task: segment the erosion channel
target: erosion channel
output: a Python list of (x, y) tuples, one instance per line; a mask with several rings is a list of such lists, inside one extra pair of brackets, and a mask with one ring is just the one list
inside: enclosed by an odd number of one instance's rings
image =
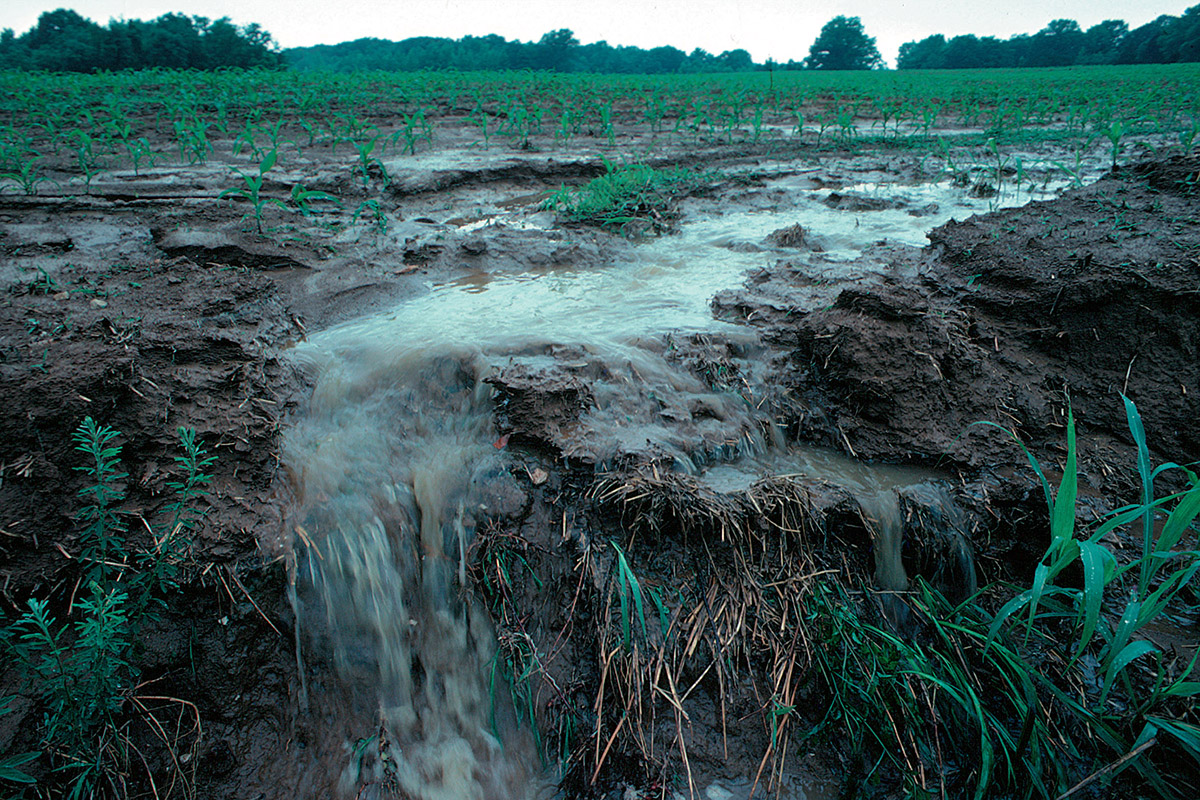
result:
[[(638, 499), (627, 482), (648, 474), (676, 491), (696, 493), (678, 511), (685, 516), (744, 504), (772, 490), (796, 528), (756, 532), (767, 552), (809, 529), (812, 494), (825, 495), (859, 530), (886, 618), (903, 630), (908, 582), (901, 555), (906, 528), (934, 518), (942, 549), (923, 566), (959, 598), (976, 588), (968, 522), (948, 491), (952, 477), (929, 467), (871, 465), (832, 448), (799, 443), (785, 427), (798, 406), (765, 363), (770, 352), (752, 327), (714, 317), (712, 298), (789, 255), (787, 268), (821, 287), (868, 283), (900, 270), (862, 254), (878, 244), (919, 248), (934, 225), (969, 213), (965, 190), (950, 185), (854, 186), (841, 192), (816, 190), (803, 174), (767, 178), (774, 200), (770, 209), (732, 208), (709, 218), (696, 208), (671, 236), (606, 246), (591, 264), (564, 263), (511, 274), (471, 273), (383, 311), (312, 334), (291, 354), (315, 389), (284, 435), (283, 459), (297, 484), (301, 577), (296, 596), (300, 654), (334, 650), (338, 688), (322, 699), (305, 685), (301, 702), (323, 704), (344, 730), (361, 731), (339, 774), (342, 792), (377, 783), (419, 798), (522, 797), (552, 794), (557, 779), (602, 759), (583, 759), (563, 721), (576, 714), (602, 726), (604, 709), (580, 690), (613, 664), (614, 630), (667, 642), (689, 623), (685, 594), (671, 586), (696, 557), (620, 575), (648, 543), (603, 509)], [(800, 765), (763, 779), (754, 760), (724, 760), (686, 723), (668, 737), (650, 710), (630, 740), (673, 762), (686, 755), (689, 789), (747, 796), (756, 778), (795, 797), (825, 796), (828, 765)], [(759, 711), (741, 688), (705, 684), (703, 668), (652, 665), (650, 640), (616, 648), (645, 648), (643, 669), (680, 669), (674, 702), (699, 714), (737, 715), (739, 728)], [(525, 572), (548, 592), (552, 615), (510, 605)], [(470, 226), (535, 230), (549, 221), (522, 208)], [(610, 757), (635, 781), (634, 755), (614, 750)], [(730, 511), (730, 527), (757, 527), (750, 514)], [(553, 534), (523, 539), (531, 519)], [(503, 620), (501, 646), (489, 610)], [(592, 606), (576, 620), (567, 604)], [(1003, 200), (1019, 205), (1030, 197), (1018, 191)], [(565, 565), (579, 560), (572, 589)]]

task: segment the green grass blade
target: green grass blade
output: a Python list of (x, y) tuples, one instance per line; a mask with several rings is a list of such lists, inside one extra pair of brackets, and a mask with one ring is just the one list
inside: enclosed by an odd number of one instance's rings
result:
[(1168, 605), (1180, 588), (1189, 584), (1192, 578), (1200, 568), (1200, 560), (1196, 560), (1190, 567), (1178, 570), (1161, 583), (1158, 587), (1143, 603), (1136, 622), (1136, 627), (1139, 628), (1155, 617)]
[(1160, 730), (1169, 734), (1182, 745), (1185, 750), (1198, 762), (1200, 762), (1200, 727), (1189, 723), (1158, 717), (1150, 717), (1150, 721)]
[(1038, 607), (1046, 588), (1047, 583), (1050, 578), (1050, 568), (1045, 564), (1039, 564), (1035, 571), (1033, 585), (1030, 590), (1029, 595), (1029, 617), (1027, 627), (1027, 635), (1032, 628)]
[(1006, 602), (997, 613), (990, 625), (985, 643), (985, 651), (996, 639), (1004, 623), (1032, 600), (1032, 591), (1027, 590)]
[(1169, 553), (1179, 542), (1184, 534), (1200, 512), (1200, 486), (1194, 486), (1185, 493), (1183, 497), (1171, 512), (1154, 547), (1155, 555)]
[(1130, 600), (1114, 632), (1113, 639), (1108, 653), (1104, 660), (1104, 667), (1107, 672), (1115, 654), (1121, 652), (1138, 627), (1137, 622), (1141, 610), (1142, 604), (1139, 600)]
[(969, 427), (973, 427), (977, 425), (993, 427), (1002, 431), (1015, 441), (1025, 455), (1031, 467), (1039, 479), (1044, 495), (1048, 511), (1054, 511), (1054, 502), (1049, 482), (1045, 476), (1038, 461), (1012, 430), (990, 421), (973, 422)]
[(1115, 657), (1107, 670), (1103, 689), (1101, 695), (1101, 704), (1106, 699), (1113, 683), (1126, 666), (1137, 658), (1150, 653), (1159, 653), (1158, 649), (1150, 642), (1146, 640), (1138, 640), (1129, 643)]
[(1132, 399), (1122, 395), (1126, 411), (1128, 426), (1137, 448), (1137, 467), (1141, 482), (1141, 502), (1144, 510), (1142, 514), (1143, 526), (1143, 558), (1139, 580), (1139, 596), (1144, 596), (1147, 592), (1151, 575), (1150, 570), (1151, 566), (1149, 558), (1152, 549), (1153, 527), (1153, 480), (1148, 448), (1146, 444), (1144, 427), (1139, 413)]
[(1073, 540), (1075, 523), (1075, 508), (1077, 497), (1077, 482), (1076, 437), (1072, 411), (1068, 408), (1067, 439), (1067, 458), (1063, 474), (1054, 503), (1052, 521), (1052, 540), (1058, 542)]
[(1096, 630), (1099, 621), (1105, 587), (1115, 568), (1115, 559), (1107, 549), (1091, 540), (1079, 542), (1080, 552), (1084, 575), (1084, 622), (1075, 657), (1082, 655)]

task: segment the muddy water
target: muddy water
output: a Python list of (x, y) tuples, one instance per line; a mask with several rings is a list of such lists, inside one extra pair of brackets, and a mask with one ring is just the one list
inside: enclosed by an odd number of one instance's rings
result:
[(793, 446), (774, 450), (761, 456), (711, 467), (700, 476), (702, 481), (716, 491), (727, 493), (744, 491), (755, 481), (765, 477), (784, 477), (829, 483), (847, 489), (860, 506), (866, 523), (872, 530), (876, 552), (876, 580), (880, 588), (890, 591), (903, 591), (907, 586), (908, 578), (901, 560), (903, 518), (897, 489), (914, 486), (944, 477), (932, 471), (916, 467), (883, 465), (867, 465), (830, 450), (799, 446)]
[[(739, 242), (761, 242), (772, 230), (800, 221), (823, 245), (824, 257), (850, 258), (879, 239), (922, 245), (926, 230), (954, 214), (963, 193), (938, 186), (904, 190), (919, 194), (889, 210), (855, 213), (829, 208), (823, 192), (789, 192), (781, 208), (684, 217), (683, 233), (638, 245), (629, 260), (586, 271), (561, 268), (516, 275), (485, 275), (432, 286), (427, 293), (387, 312), (325, 331), (296, 347), (295, 356), (316, 383), (308, 410), (286, 434), (284, 454), (301, 496), (298, 530), (312, 546), (305, 555), (307, 578), (296, 609), (301, 628), (325, 631), (343, 679), (377, 716), (349, 721), (344, 764), (332, 780), (349, 797), (362, 785), (396, 785), (415, 798), (530, 797), (544, 791), (545, 782), (529, 739), (499, 708), (506, 693), (492, 684), (494, 633), (466, 587), (466, 554), (478, 520), (503, 508), (513, 494), (494, 426), (487, 378), (506, 365), (560, 359), (564, 348), (602, 365), (608, 389), (595, 389), (596, 416), (621, 405), (622, 385), (663, 386), (717, 407), (721, 418), (752, 414), (738, 396), (717, 394), (664, 357), (660, 336), (671, 331), (718, 330), (748, 338), (747, 330), (713, 320), (708, 302), (717, 291), (738, 285), (744, 272), (781, 256), (769, 247), (730, 247)], [(899, 506), (895, 489), (928, 478), (913, 471), (871, 468), (826, 454), (800, 450), (764, 455), (765, 442), (739, 452), (761, 460), (708, 471), (706, 479), (733, 485), (758, 469), (825, 480), (848, 487), (876, 526), (880, 586), (902, 590), (906, 580), (900, 560)], [(661, 420), (636, 420), (623, 408), (606, 421), (616, 436), (650, 439), (669, 435)], [(917, 218), (906, 210), (913, 202), (938, 202), (938, 210)], [(379, 757), (366, 760), (358, 743), (372, 741)], [(882, 188), (856, 187), (856, 192), (884, 192)]]

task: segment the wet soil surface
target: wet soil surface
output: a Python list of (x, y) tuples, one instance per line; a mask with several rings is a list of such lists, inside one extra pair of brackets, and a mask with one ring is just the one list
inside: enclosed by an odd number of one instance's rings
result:
[[(628, 556), (656, 586), (718, 586), (722, 567), (740, 558), (725, 533), (740, 530), (749, 548), (786, 528), (798, 543), (870, 574), (879, 557), (852, 495), (828, 483), (767, 482), (728, 492), (704, 484), (703, 470), (781, 443), (819, 445), (865, 461), (921, 465), (953, 491), (984, 580), (1022, 573), (1041, 553), (1040, 495), (1012, 441), (980, 420), (1011, 427), (1046, 465), (1063, 454), (1067, 402), (1079, 419), (1083, 482), (1097, 512), (1132, 487), (1135, 461), (1119, 393), (1138, 402), (1155, 455), (1185, 464), (1200, 457), (1196, 420), (1200, 398), (1200, 202), (1197, 159), (1174, 158), (1125, 168), (1062, 197), (940, 224), (923, 248), (883, 241), (852, 260), (834, 257), (795, 214), (779, 212), (775, 235), (728, 241), (729, 248), (764, 254), (759, 267), (713, 300), (714, 329), (647, 337), (636, 345), (690, 378), (647, 376), (575, 345), (554, 345), (518, 354), (487, 372), (496, 449), (507, 461), (472, 556), (476, 591), (486, 598), (487, 543), (510, 535), (540, 578), (513, 584), (511, 602), (529, 608), (521, 630), (553, 657), (545, 670), (556, 691), (537, 698), (539, 719), (561, 719), (564, 707), (613, 736), (611, 756), (579, 755), (562, 785), (587, 797), (672, 777), (685, 796), (675, 743), (687, 744), (689, 778), (702, 787), (717, 780), (744, 796), (772, 737), (757, 679), (726, 685), (697, 674), (685, 743), (673, 717), (646, 718), (641, 752), (606, 724), (595, 693), (608, 680), (610, 698), (636, 693), (634, 674), (611, 677), (594, 632), (609, 603), (613, 556), (601, 546), (616, 532), (641, 531)], [(0, 197), (0, 398), (0, 540), (4, 604), (18, 610), (28, 596), (65, 596), (77, 580), (76, 494), (85, 483), (70, 436), (85, 415), (122, 431), (126, 518), (135, 537), (169, 500), (178, 426), (192, 427), (218, 459), (187, 583), (140, 652), (144, 677), (198, 706), (204, 732), (196, 750), (201, 797), (313, 797), (338, 785), (348, 748), (371, 732), (351, 725), (377, 712), (339, 683), (319, 630), (301, 633), (312, 654), (298, 659), (290, 589), (296, 580), (295, 478), (281, 460), (281, 430), (307, 403), (309, 377), (289, 358), (290, 348), (316, 332), (451, 285), (482, 291), (499, 276), (594, 268), (630, 259), (638, 244), (602, 231), (560, 226), (538, 204), (549, 190), (602, 173), (599, 151), (544, 155), (512, 152), (391, 162), (388, 189), (373, 189), (335, 157), (283, 166), (273, 186), (281, 195), (302, 175), (310, 188), (379, 201), (361, 214), (327, 211), (325, 226), (269, 208), (262, 235), (234, 204), (215, 201), (231, 174), (217, 165), (98, 176), (87, 196)], [(935, 214), (928, 202), (897, 200), (859, 184), (922, 178), (916, 157), (712, 146), (695, 153), (663, 152), (660, 162), (723, 170), (680, 222), (747, 209), (770, 212), (795, 193), (820, 193), (820, 203), (841, 214)], [(832, 795), (850, 768), (831, 752), (796, 757), (781, 785), (811, 797)], [(905, 565), (953, 591), (971, 580), (942, 574), (954, 544), (910, 535), (904, 543)], [(0, 750), (28, 749), (38, 712), (27, 701), (5, 720)], [(917, 494), (903, 500), (908, 519), (946, 511)], [(356, 779), (382, 793), (388, 780), (366, 770)], [(655, 768), (641, 757), (652, 740), (660, 744)], [(750, 675), (765, 654), (745, 653)]]

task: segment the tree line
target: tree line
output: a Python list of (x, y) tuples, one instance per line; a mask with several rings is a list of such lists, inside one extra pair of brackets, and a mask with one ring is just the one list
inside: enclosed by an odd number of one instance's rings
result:
[(538, 42), (510, 41), (498, 35), (468, 36), (458, 39), (434, 37), (415, 37), (397, 41), (367, 38), (337, 44), (288, 49), (283, 52), (287, 63), (295, 68), (338, 71), (375, 70), (409, 71), (444, 68), (464, 70), (549, 70), (565, 72), (656, 74), (748, 71), (758, 68), (747, 51), (739, 49), (713, 54), (699, 48), (688, 53), (671, 45), (645, 49), (633, 46), (613, 46), (604, 41), (582, 45), (569, 28), (547, 32)]
[(1084, 30), (1074, 19), (1056, 19), (1035, 34), (1021, 34), (1002, 40), (995, 37), (957, 36), (949, 39), (940, 34), (901, 45), (897, 62), (897, 69), (961, 69), (1007, 67), (1046, 67), (1083, 65), (1200, 62), (1200, 4), (1187, 9), (1180, 17), (1165, 15), (1132, 30), (1123, 20), (1106, 20)]
[(213, 21), (202, 17), (170, 13), (149, 21), (113, 20), (103, 27), (71, 10), (60, 9), (42, 14), (33, 28), (18, 37), (11, 28), (0, 32), (0, 69), (17, 69), (82, 72), (160, 67), (209, 69), (223, 66), (242, 67), (279, 66), (284, 62), (270, 34), (258, 25), (234, 26), (227, 17)]
[[(66, 8), (41, 14), (35, 27), (18, 37), (10, 28), (0, 32), (0, 68), (82, 72), (146, 68), (287, 67), (341, 71), (368, 70), (410, 71), (428, 69), (491, 70), (549, 70), (565, 72), (652, 74), (738, 72), (764, 69), (860, 70), (883, 67), (874, 39), (867, 35), (859, 18), (838, 16), (825, 25), (802, 61), (756, 63), (745, 49), (735, 49), (716, 54), (697, 48), (688, 53), (676, 47), (613, 46), (604, 41), (583, 45), (568, 28), (550, 31), (535, 42), (510, 41), (498, 35), (459, 38), (417, 37), (396, 41), (374, 38), (280, 51), (269, 33), (256, 24), (235, 27), (228, 18), (214, 20), (171, 12), (150, 21), (113, 20), (103, 27)], [(1200, 8), (1198, 4), (1177, 17), (1166, 15), (1133, 30), (1122, 20), (1107, 20), (1084, 30), (1075, 20), (1057, 19), (1035, 34), (1021, 34), (1003, 40), (993, 37), (935, 35), (900, 46), (898, 69), (949, 69), (1155, 63), (1200, 61)]]

